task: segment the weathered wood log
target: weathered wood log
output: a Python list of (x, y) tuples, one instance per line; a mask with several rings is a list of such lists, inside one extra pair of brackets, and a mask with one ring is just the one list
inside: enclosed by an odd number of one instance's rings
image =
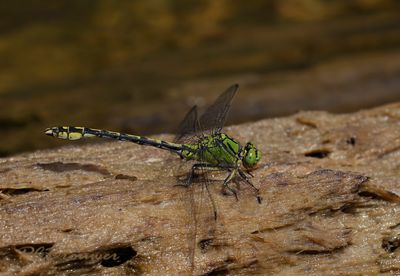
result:
[(227, 128), (226, 132), (244, 142), (251, 139), (264, 154), (261, 164), (254, 172), (253, 183), (260, 189), (263, 200), (260, 204), (256, 201), (252, 190), (241, 182), (237, 185), (239, 200), (223, 191), (220, 179), (224, 178), (224, 173), (213, 173), (209, 178), (211, 193), (216, 205), (218, 217), (214, 220), (210, 199), (200, 184), (195, 182), (190, 188), (176, 185), (190, 164), (181, 165), (182, 161), (161, 150), (122, 142), (93, 143), (83, 146), (70, 145), (63, 148), (21, 155), (0, 160), (0, 271), (31, 275), (74, 274), (91, 273), (113, 275), (130, 274), (175, 275), (226, 273), (233, 275), (262, 274), (300, 275), (319, 274), (372, 274), (396, 272), (400, 271), (400, 226), (400, 103), (350, 114), (334, 115), (323, 112), (301, 112), (290, 117), (273, 119)]

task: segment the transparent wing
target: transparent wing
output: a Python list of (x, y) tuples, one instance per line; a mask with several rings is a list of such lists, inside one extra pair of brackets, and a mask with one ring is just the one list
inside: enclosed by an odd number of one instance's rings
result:
[(239, 86), (238, 84), (234, 84), (221, 94), (213, 104), (207, 108), (203, 115), (199, 118), (199, 127), (202, 131), (206, 131), (210, 130), (212, 134), (219, 133), (222, 129), (224, 125), (228, 111), (229, 111), (232, 99), (238, 90)]
[(215, 236), (217, 221), (216, 213), (217, 213), (215, 202), (210, 190), (211, 181), (208, 177), (208, 171), (205, 169), (199, 169), (197, 176), (189, 186), (190, 192), (189, 198), (190, 204), (190, 216), (192, 220), (191, 231), (189, 235), (189, 254), (192, 274), (199, 274), (192, 272), (202, 270), (201, 268), (196, 266), (196, 259), (201, 258), (200, 255), (205, 253), (209, 248), (211, 246)]
[(198, 132), (200, 132), (197, 111), (197, 106), (193, 106), (186, 115), (180, 124), (174, 140), (175, 143), (179, 143), (187, 141), (187, 140)]
[(215, 102), (210, 106), (206, 110), (203, 114), (198, 120), (197, 106), (194, 106), (186, 115), (180, 125), (177, 132), (174, 142), (177, 143), (190, 142), (194, 142), (204, 133), (209, 132), (206, 134), (215, 134), (221, 132), (225, 122), (227, 114), (230, 108), (231, 102), (240, 85), (236, 84), (231, 86), (219, 96)]

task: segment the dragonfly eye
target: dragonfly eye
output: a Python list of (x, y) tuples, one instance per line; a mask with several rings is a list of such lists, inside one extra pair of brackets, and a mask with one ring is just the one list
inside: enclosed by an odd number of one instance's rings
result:
[(261, 158), (261, 153), (255, 146), (255, 145), (249, 142), (250, 143), (247, 143), (244, 149), (245, 153), (243, 160), (243, 164), (246, 168), (250, 169), (256, 166), (256, 165)]

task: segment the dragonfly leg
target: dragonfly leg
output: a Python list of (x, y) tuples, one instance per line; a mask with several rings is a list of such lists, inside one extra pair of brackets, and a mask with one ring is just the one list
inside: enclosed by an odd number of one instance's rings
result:
[(196, 171), (197, 170), (201, 169), (210, 170), (222, 170), (218, 166), (206, 163), (197, 163), (192, 166), (191, 171), (188, 178), (185, 185), (184, 183), (183, 186), (187, 186), (187, 187), (191, 185), (192, 183), (193, 178), (195, 177)]
[[(251, 182), (249, 178), (242, 170), (238, 169), (238, 172), (241, 177), (246, 181), (246, 183), (252, 187), (256, 194), (257, 201), (260, 205), (262, 200), (262, 199), (260, 195), (259, 194), (259, 189), (254, 186), (252, 182)], [(250, 175), (252, 176), (251, 173)]]
[(228, 190), (235, 196), (236, 200), (238, 200), (238, 196), (236, 191), (229, 186), (229, 182), (233, 179), (237, 172), (236, 168), (235, 170), (234, 168), (226, 178), (224, 181), (224, 187)]
[(259, 191), (259, 189), (255, 187), (248, 177), (249, 176), (246, 176), (244, 172), (240, 170), (238, 170), (240, 176), (245, 180), (247, 184), (251, 186), (254, 190), (254, 191), (258, 193)]

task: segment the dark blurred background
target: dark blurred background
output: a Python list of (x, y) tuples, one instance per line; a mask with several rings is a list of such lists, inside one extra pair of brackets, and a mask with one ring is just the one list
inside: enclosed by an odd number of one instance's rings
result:
[(232, 83), (239, 83), (241, 87), (230, 113), (228, 123), (239, 123), (274, 116), (283, 116), (302, 110), (314, 109), (336, 112), (347, 112), (400, 100), (400, 1), (396, 0), (269, 0), (230, 1), (223, 0), (69, 1), (32, 0), (28, 1), (0, 1), (0, 156), (60, 145), (67, 143), (43, 135), (44, 127), (61, 125), (80, 125), (141, 134), (150, 134), (173, 131), (188, 109), (194, 104), (204, 107)]

